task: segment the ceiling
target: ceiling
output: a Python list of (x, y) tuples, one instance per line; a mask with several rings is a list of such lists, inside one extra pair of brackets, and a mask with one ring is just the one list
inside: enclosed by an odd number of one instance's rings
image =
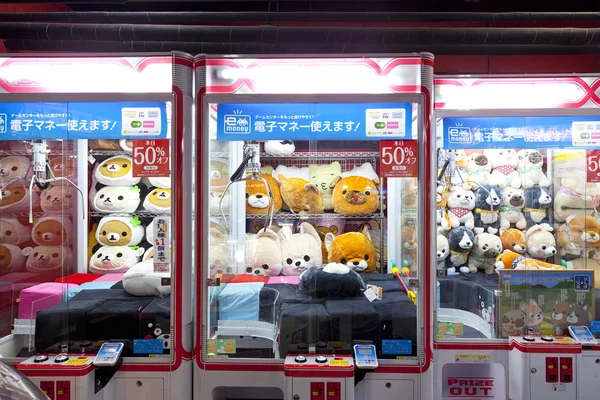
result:
[[(533, 12), (562, 12), (600, 11), (600, 3), (593, 1), (578, 0), (564, 1), (551, 0), (547, 1), (505, 0), (357, 0), (353, 1), (341, 0), (320, 0), (312, 1), (290, 0), (270, 1), (266, 0), (250, 1), (228, 0), (215, 1), (201, 0), (173, 1), (141, 0), (111, 0), (107, 1), (93, 0), (70, 1), (65, 3), (75, 11), (265, 11), (280, 12), (309, 11), (400, 12), (500, 12), (528, 11)], [(99, 4), (89, 4), (95, 2)]]

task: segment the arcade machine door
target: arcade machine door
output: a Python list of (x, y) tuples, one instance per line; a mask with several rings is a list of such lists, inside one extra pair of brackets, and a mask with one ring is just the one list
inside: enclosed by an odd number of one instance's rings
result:
[[(353, 345), (358, 341), (374, 345), (380, 364), (418, 364), (421, 344), (416, 289), (424, 251), (424, 210), (421, 206), (425, 180), (417, 180), (423, 169), (421, 127), (418, 123), (420, 112), (417, 95), (414, 102), (385, 99), (371, 102), (318, 102), (314, 100), (239, 103), (227, 96), (206, 95), (208, 145), (206, 154), (209, 188), (199, 188), (211, 194), (204, 211), (209, 217), (207, 265), (205, 272), (206, 294), (204, 358), (209, 363), (255, 364), (258, 371), (267, 363), (285, 362), (286, 370), (291, 366), (306, 368), (324, 366), (354, 375)], [(298, 379), (299, 391), (309, 393), (309, 379)], [(354, 394), (354, 385), (345, 387)]]
[[(581, 353), (581, 344), (595, 339), (590, 335), (580, 337), (580, 343), (569, 336), (587, 332), (587, 327), (597, 334), (598, 266), (600, 227), (598, 208), (600, 191), (598, 170), (599, 118), (595, 110), (590, 110), (591, 117), (569, 111), (554, 116), (554, 110), (528, 110), (525, 116), (510, 116), (507, 110), (490, 112), (481, 110), (478, 116), (440, 113), (438, 144), (438, 252), (444, 247), (450, 253), (440, 259), (438, 266), (441, 307), (438, 313), (438, 339), (473, 343), (497, 338), (510, 341), (507, 380), (513, 398), (577, 398), (577, 367)], [(492, 364), (483, 368), (473, 367), (473, 376), (503, 376), (501, 364)], [(464, 386), (456, 382), (447, 390), (465, 390)], [(514, 379), (515, 371), (522, 371), (524, 379)], [(496, 378), (496, 384), (487, 388), (493, 393), (501, 381)]]
[[(123, 342), (122, 356), (150, 363), (171, 363), (171, 305), (170, 301), (171, 257), (170, 251), (172, 203), (170, 129), (170, 102), (67, 102), (3, 103), (0, 107), (0, 128), (4, 133), (0, 146), (0, 353), (52, 397), (72, 392), (81, 387), (87, 399), (94, 399), (104, 395), (96, 384), (94, 358), (105, 342)], [(129, 383), (120, 380), (121, 387)]]

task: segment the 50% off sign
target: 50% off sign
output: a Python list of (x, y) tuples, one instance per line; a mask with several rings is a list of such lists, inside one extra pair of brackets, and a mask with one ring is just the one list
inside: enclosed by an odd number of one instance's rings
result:
[(170, 162), (169, 139), (149, 139), (145, 140), (134, 140), (132, 153), (133, 163), (133, 170), (132, 172), (134, 177), (170, 177)]
[(416, 178), (418, 171), (418, 142), (415, 140), (390, 140), (380, 142), (380, 173), (381, 177), (390, 178), (407, 177)]
[(586, 181), (589, 183), (595, 183), (600, 182), (600, 150), (586, 150), (586, 165), (587, 177)]

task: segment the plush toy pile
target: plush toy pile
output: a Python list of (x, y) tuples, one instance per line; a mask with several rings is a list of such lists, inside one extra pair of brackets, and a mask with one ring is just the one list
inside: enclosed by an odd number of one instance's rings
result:
[[(523, 268), (526, 264), (528, 269), (563, 268), (552, 264), (543, 264), (547, 260), (553, 260), (560, 247), (561, 233), (548, 224), (553, 205), (551, 183), (545, 172), (544, 156), (537, 150), (487, 149), (482, 152), (457, 150), (446, 151), (440, 150), (438, 154), (438, 171), (441, 175), (437, 190), (437, 268), (443, 273), (472, 273), (480, 271), (491, 274), (497, 269), (508, 268)], [(502, 262), (507, 253), (519, 255), (519, 263)]]
[[(34, 185), (30, 196), (29, 181), (22, 179), (12, 180), (17, 178), (31, 179), (29, 171), (31, 160), (30, 156), (7, 156), (0, 159), (0, 185), (7, 185), (0, 195), (0, 276), (10, 272), (25, 271), (59, 276), (65, 267), (68, 271), (72, 264), (73, 254), (72, 250), (74, 226), (70, 215), (75, 204), (74, 189), (60, 181), (56, 181), (43, 190)], [(53, 148), (54, 152), (59, 151), (64, 155), (59, 157), (50, 153), (49, 162), (52, 173), (57, 177), (63, 177), (74, 180), (73, 157), (67, 148)], [(25, 142), (9, 142), (10, 150), (24, 152), (29, 149)], [(35, 217), (32, 224), (28, 218), (30, 199)]]
[[(90, 142), (90, 147), (98, 152), (94, 153), (95, 163), (91, 166), (93, 170), (89, 193), (90, 211), (97, 213), (90, 220), (90, 248), (89, 271), (100, 274), (123, 273), (123, 286), (131, 295), (142, 296), (151, 295), (162, 296), (170, 293), (170, 286), (161, 286), (161, 278), (171, 276), (168, 272), (160, 273), (153, 270), (154, 229), (155, 218), (163, 216), (168, 218), (171, 212), (172, 196), (171, 179), (167, 177), (142, 178), (133, 176), (131, 153), (132, 142), (124, 140), (120, 141), (97, 140)], [(118, 152), (118, 155), (104, 156), (102, 151)]]
[[(210, 198), (211, 230), (210, 247), (211, 277), (229, 281), (249, 280), (251, 275), (255, 280), (262, 281), (277, 277), (297, 277), (314, 268), (321, 268), (327, 264), (341, 264), (355, 272), (379, 272), (387, 263), (385, 240), (385, 231), (382, 218), (372, 214), (385, 211), (380, 179), (372, 163), (347, 163), (348, 167), (344, 167), (340, 161), (320, 161), (302, 164), (304, 158), (291, 156), (296, 150), (294, 143), (289, 141), (266, 141), (263, 146), (266, 157), (261, 158), (262, 179), (253, 179), (247, 174), (245, 182), (245, 206), (248, 217), (245, 244), (245, 265), (234, 267), (232, 263), (235, 258), (233, 247), (221, 238), (226, 235), (223, 219), (229, 213), (231, 190), (224, 190), (230, 180), (231, 168), (226, 159), (212, 158), (210, 162)], [(406, 258), (412, 258), (411, 266), (416, 265), (416, 229), (413, 225), (402, 228)], [(412, 200), (412, 206), (416, 208), (416, 179), (406, 189), (411, 193), (404, 201)], [(263, 215), (272, 209), (277, 216), (272, 226), (265, 227)], [(293, 167), (288, 160), (300, 161)]]

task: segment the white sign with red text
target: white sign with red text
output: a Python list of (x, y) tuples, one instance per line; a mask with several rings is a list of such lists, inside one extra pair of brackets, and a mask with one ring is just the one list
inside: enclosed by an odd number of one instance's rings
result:
[(505, 371), (503, 365), (494, 363), (485, 364), (473, 363), (454, 363), (450, 364), (444, 364), (442, 372), (442, 400), (473, 399), (489, 399), (506, 400), (506, 392)]

